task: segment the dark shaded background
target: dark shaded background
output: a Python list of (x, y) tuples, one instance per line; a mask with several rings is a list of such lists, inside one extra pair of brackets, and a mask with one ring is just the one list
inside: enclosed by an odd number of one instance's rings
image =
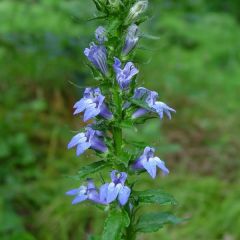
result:
[[(140, 82), (144, 86), (159, 92), (162, 100), (175, 108), (177, 112), (172, 121), (152, 121), (140, 128), (138, 132), (130, 131), (124, 133), (130, 138), (147, 140), (158, 149), (159, 156), (166, 161), (172, 172), (167, 178), (158, 178), (154, 182), (147, 177), (142, 180), (142, 188), (157, 187), (162, 188), (174, 195), (180, 204), (174, 210), (178, 216), (191, 217), (190, 221), (180, 226), (168, 227), (155, 234), (139, 236), (139, 239), (190, 240), (235, 240), (240, 239), (240, 191), (239, 186), (240, 112), (239, 107), (240, 85), (240, 22), (239, 1), (203, 0), (150, 0), (150, 18), (142, 28), (143, 35), (136, 58), (137, 65), (140, 69)], [(86, 239), (90, 232), (100, 233), (103, 225), (103, 214), (96, 208), (85, 205), (71, 206), (70, 201), (63, 193), (68, 189), (80, 184), (67, 176), (75, 174), (80, 167), (95, 158), (91, 151), (79, 159), (75, 155), (74, 151), (67, 151), (66, 146), (72, 135), (81, 125), (80, 118), (72, 116), (72, 104), (81, 97), (83, 86), (95, 84), (90, 75), (82, 51), (93, 38), (93, 33), (99, 21), (86, 21), (94, 17), (95, 9), (90, 0), (21, 0), (0, 0), (0, 182), (0, 238), (5, 240), (60, 239)]]

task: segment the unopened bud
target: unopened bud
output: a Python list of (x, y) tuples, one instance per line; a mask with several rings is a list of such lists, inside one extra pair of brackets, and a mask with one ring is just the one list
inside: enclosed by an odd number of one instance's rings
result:
[(145, 12), (148, 6), (148, 0), (139, 0), (141, 1), (137, 1), (130, 10), (130, 11), (126, 19), (126, 23), (130, 23), (135, 21), (143, 12)]
[(136, 24), (132, 24), (128, 29), (127, 35), (126, 38), (124, 47), (122, 51), (123, 55), (127, 55), (135, 46), (137, 43), (139, 39), (139, 33), (138, 26)]
[(100, 44), (102, 44), (106, 41), (108, 40), (106, 30), (104, 27), (100, 26), (96, 29), (95, 34), (95, 36), (97, 40)]

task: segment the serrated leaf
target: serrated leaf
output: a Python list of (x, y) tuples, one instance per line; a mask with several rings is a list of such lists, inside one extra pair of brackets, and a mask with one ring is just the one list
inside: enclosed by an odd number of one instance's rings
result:
[(132, 194), (137, 197), (139, 202), (144, 203), (148, 203), (165, 204), (172, 204), (172, 205), (176, 204), (176, 201), (173, 196), (158, 189), (151, 189), (153, 190), (140, 191), (136, 191)]
[(108, 217), (107, 218), (104, 225), (104, 231), (103, 233), (102, 240), (120, 240), (122, 236), (124, 229), (129, 226), (130, 222), (130, 220), (126, 211), (119, 209), (115, 209), (110, 212)]
[(136, 229), (137, 232), (156, 232), (166, 224), (178, 224), (182, 222), (183, 220), (179, 218), (178, 218), (170, 213), (166, 212), (162, 212), (164, 213), (148, 213), (141, 216), (140, 217), (137, 224)]
[(95, 162), (85, 166), (81, 168), (78, 172), (77, 178), (79, 179), (83, 179), (85, 178), (91, 174), (92, 174), (101, 170), (109, 166), (110, 165), (106, 162), (102, 160), (102, 161)]

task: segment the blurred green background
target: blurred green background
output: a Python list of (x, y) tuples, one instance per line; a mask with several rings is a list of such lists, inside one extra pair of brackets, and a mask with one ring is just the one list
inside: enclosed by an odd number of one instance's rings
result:
[[(172, 121), (151, 121), (140, 128), (138, 132), (126, 132), (127, 137), (147, 140), (158, 149), (159, 156), (165, 160), (171, 171), (170, 176), (152, 181), (147, 175), (143, 178), (141, 188), (158, 187), (166, 190), (175, 196), (180, 204), (173, 210), (178, 216), (191, 218), (188, 222), (178, 226), (169, 226), (155, 234), (140, 235), (138, 239), (191, 240), (240, 240), (240, 183), (239, 179), (240, 171), (239, 151), (240, 147), (240, 112), (239, 108), (240, 84), (240, 4), (238, 0), (150, 0), (150, 19), (141, 28), (144, 34), (138, 47), (136, 61), (141, 71), (139, 80), (142, 85), (159, 92), (161, 99), (177, 110)], [(92, 151), (78, 159), (73, 151), (67, 151), (66, 146), (72, 135), (81, 125), (80, 117), (72, 117), (72, 104), (81, 97), (82, 86), (94, 84), (87, 67), (82, 51), (93, 38), (95, 27), (103, 22), (89, 21), (96, 12), (91, 0), (0, 0), (0, 172), (0, 239), (9, 240), (50, 240), (87, 239), (89, 233), (100, 233), (103, 225), (103, 213), (96, 208), (85, 204), (72, 207), (69, 198), (64, 195), (65, 191), (81, 184), (66, 176), (74, 175), (81, 166), (95, 159)]]

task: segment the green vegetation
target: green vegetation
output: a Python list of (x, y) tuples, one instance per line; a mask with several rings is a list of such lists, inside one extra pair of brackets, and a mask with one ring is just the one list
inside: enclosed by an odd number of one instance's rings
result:
[[(240, 147), (239, 103), (240, 81), (240, 18), (237, 0), (228, 1), (184, 0), (150, 0), (153, 17), (145, 24), (136, 62), (143, 62), (139, 80), (147, 87), (158, 90), (163, 99), (178, 111), (172, 121), (155, 121), (141, 129), (125, 132), (129, 136), (140, 141), (139, 136), (152, 142), (168, 165), (171, 170), (170, 176), (152, 182), (148, 177), (141, 184), (146, 185), (146, 189), (154, 186), (172, 193), (179, 202), (175, 210), (177, 216), (189, 218), (189, 220), (177, 226), (170, 226), (152, 235), (141, 235), (139, 239), (160, 239), (213, 240), (224, 239), (233, 240), (240, 239), (240, 207), (239, 203), (240, 193), (239, 185), (240, 165), (238, 151)], [(96, 26), (94, 21), (85, 21), (92, 18), (93, 6), (90, 0), (49, 0), (33, 1), (1, 0), (0, 5), (0, 67), (0, 185), (0, 238), (4, 240), (60, 239), (86, 239), (91, 232), (97, 233), (102, 230), (103, 218), (99, 210), (86, 204), (72, 207), (69, 200), (63, 193), (72, 186), (78, 186), (80, 182), (68, 177), (78, 171), (76, 162), (93, 162), (91, 151), (79, 159), (75, 156), (74, 151), (67, 151), (66, 146), (73, 132), (81, 127), (80, 117), (72, 118), (72, 105), (81, 95), (83, 85), (91, 85), (92, 78), (87, 72), (86, 62), (81, 50), (93, 39), (92, 33)]]

